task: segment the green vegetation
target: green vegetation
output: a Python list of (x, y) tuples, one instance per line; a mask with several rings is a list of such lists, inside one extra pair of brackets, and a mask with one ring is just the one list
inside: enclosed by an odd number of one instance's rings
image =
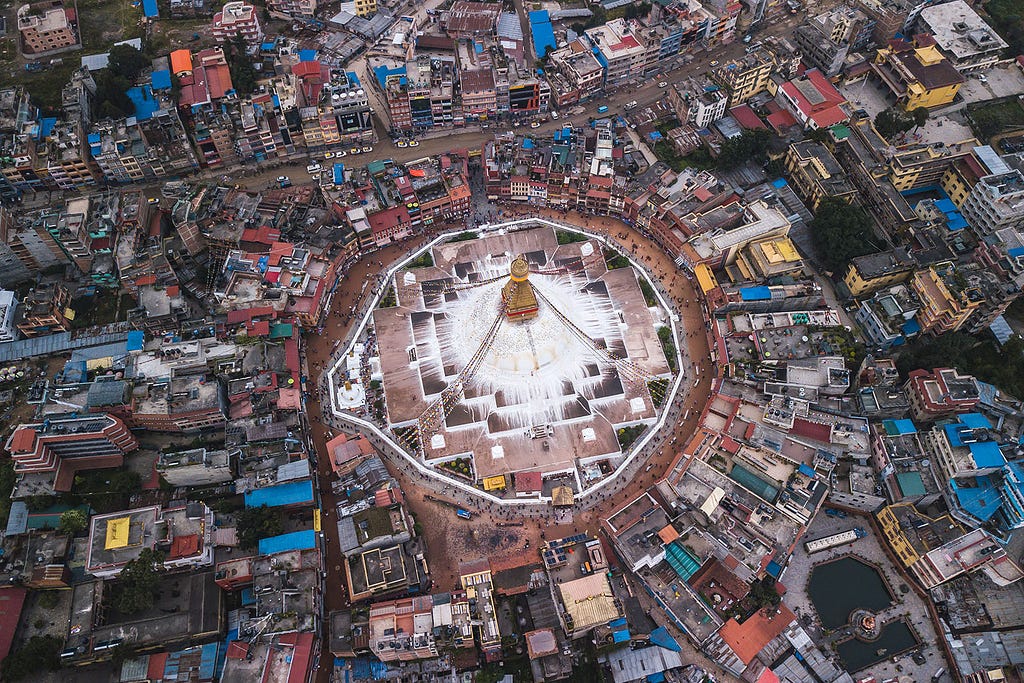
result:
[(673, 341), (672, 333), (670, 327), (662, 327), (658, 329), (658, 337), (663, 349), (667, 361), (671, 371), (674, 375), (677, 371), (678, 367), (676, 359), (677, 351), (676, 347)]
[(377, 308), (389, 308), (397, 305), (397, 299), (394, 286), (389, 285), (386, 291), (378, 304)]
[(236, 517), (236, 529), (240, 547), (244, 549), (251, 549), (257, 547), (259, 539), (280, 535), (284, 528), (281, 512), (276, 508), (271, 508), (264, 504), (262, 506), (243, 509)]
[(143, 69), (149, 65), (150, 61), (143, 53), (129, 45), (111, 47), (108, 67), (97, 72), (94, 76), (97, 88), (93, 101), (94, 114), (99, 118), (116, 118), (133, 115), (134, 107), (126, 92), (136, 80)]
[(579, 22), (572, 25), (573, 30), (580, 34), (587, 29), (603, 25), (608, 21), (619, 18), (632, 19), (648, 16), (653, 6), (648, 2), (637, 3), (608, 10), (597, 4), (587, 6), (594, 13), (584, 22)]
[(588, 241), (589, 238), (585, 235), (579, 232), (563, 230), (556, 230), (556, 236), (557, 244), (563, 245)]
[(605, 258), (607, 267), (610, 270), (628, 267), (629, 263), (628, 259), (624, 256), (613, 250), (607, 248), (602, 250)]
[(4, 460), (0, 462), (0, 525), (6, 526), (9, 515), (11, 503), (12, 502), (10, 497), (16, 483), (16, 479), (13, 462), (9, 460)]
[(127, 563), (119, 575), (113, 599), (113, 603), (116, 609), (124, 614), (133, 614), (151, 609), (159, 591), (160, 577), (158, 570), (163, 561), (163, 553), (145, 547), (138, 557)]
[(75, 313), (75, 317), (72, 323), (73, 329), (81, 329), (98, 325), (105, 325), (126, 318), (128, 311), (136, 307), (135, 300), (128, 296), (98, 288), (95, 294), (88, 296), (84, 296), (73, 299), (70, 306)]
[(991, 24), (1003, 37), (1009, 45), (1009, 53), (1015, 55), (1024, 53), (1024, 9), (1019, 0), (991, 0), (984, 4), (984, 9), (989, 15)]
[(841, 199), (829, 197), (821, 201), (817, 208), (815, 217), (810, 226), (812, 230), (814, 241), (821, 259), (826, 267), (835, 273), (841, 272), (852, 258), (877, 251), (877, 247), (872, 243), (873, 235), (871, 219), (861, 207), (849, 204)]
[(479, 237), (479, 233), (474, 231), (464, 231), (455, 236), (448, 240), (450, 242), (457, 242), (468, 241), (476, 239)]
[(0, 679), (7, 681), (15, 681), (24, 679), (29, 677), (38, 678), (40, 671), (55, 671), (60, 668), (59, 653), (63, 645), (63, 639), (53, 635), (34, 636), (19, 648), (13, 648), (0, 666)]
[(921, 126), (927, 121), (929, 113), (926, 108), (920, 107), (909, 112), (893, 107), (878, 112), (874, 120), (874, 126), (878, 133), (887, 140), (891, 140), (899, 134)]
[(983, 143), (987, 143), (992, 136), (1002, 133), (1018, 130), (1024, 128), (1024, 105), (1015, 97), (998, 100), (993, 100), (971, 105), (966, 108), (967, 117), (973, 129)]
[(431, 251), (428, 250), (409, 263), (408, 267), (411, 268), (430, 267), (434, 265), (434, 262)]
[(843, 356), (849, 369), (855, 370), (859, 367), (866, 354), (865, 345), (857, 339), (853, 333), (843, 327), (837, 327), (826, 330), (823, 334), (824, 340), (828, 342), (838, 354)]
[(471, 461), (467, 458), (457, 458), (455, 459), (438, 463), (439, 468), (468, 479), (473, 478)]
[(685, 156), (681, 156), (670, 141), (663, 139), (655, 144), (652, 149), (658, 159), (666, 164), (676, 172), (680, 172), (686, 168), (691, 167), (699, 169), (708, 169), (714, 167), (714, 162), (706, 149), (702, 147), (697, 149)]
[(48, 610), (54, 609), (59, 603), (59, 593), (55, 590), (46, 590), (48, 591), (43, 591), (39, 594), (38, 603), (39, 607)]
[(632, 445), (647, 429), (646, 425), (635, 425), (617, 429), (617, 437), (621, 448), (623, 452), (627, 451)]
[(61, 514), (58, 531), (63, 534), (69, 534), (73, 536), (85, 530), (88, 525), (88, 517), (84, 510), (80, 508), (72, 508)]
[(85, 502), (98, 512), (111, 512), (128, 508), (130, 504), (130, 496), (141, 489), (141, 476), (136, 472), (122, 469), (116, 470), (105, 469), (84, 472), (75, 476), (72, 493), (61, 496), (59, 502), (75, 505)]
[(656, 306), (658, 302), (655, 291), (646, 278), (638, 277), (638, 283), (645, 300), (647, 306), (652, 307)]
[(232, 84), (240, 96), (247, 96), (256, 90), (258, 75), (253, 65), (252, 60), (246, 53), (247, 46), (243, 37), (239, 32), (231, 41), (224, 44), (225, 57), (228, 63)]
[(1000, 348), (993, 340), (980, 340), (965, 333), (951, 332), (934, 339), (920, 339), (907, 346), (897, 358), (897, 367), (905, 377), (913, 369), (931, 370), (941, 367), (953, 367), (994, 385), (1003, 391), (1018, 398), (1024, 396), (1024, 339), (1016, 335)]
[(721, 150), (715, 162), (715, 166), (720, 170), (730, 170), (738, 167), (752, 160), (762, 163), (766, 157), (767, 148), (772, 135), (767, 130), (759, 129), (751, 131), (745, 131), (738, 137), (727, 139), (722, 143)]
[(669, 380), (662, 378), (657, 378), (648, 382), (647, 386), (653, 403), (656, 408), (660, 408), (664, 402), (669, 384)]

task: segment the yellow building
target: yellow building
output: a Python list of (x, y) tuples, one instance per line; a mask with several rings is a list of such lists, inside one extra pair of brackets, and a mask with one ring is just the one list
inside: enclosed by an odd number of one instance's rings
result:
[(937, 518), (932, 518), (920, 513), (911, 503), (898, 503), (883, 507), (876, 515), (879, 527), (884, 539), (906, 568), (910, 568), (926, 553), (965, 533), (965, 529), (947, 514)]
[(976, 287), (971, 286), (951, 261), (935, 264), (926, 269), (915, 272), (911, 280), (911, 287), (918, 296), (921, 304), (917, 318), (923, 333), (939, 334), (959, 330), (983, 301), (982, 292)]
[(850, 203), (857, 192), (848, 180), (845, 172), (831, 152), (822, 144), (809, 140), (792, 143), (786, 153), (785, 163), (788, 174), (794, 188), (801, 197), (812, 209), (816, 210), (821, 200), (827, 197), (839, 198)]
[(896, 97), (898, 105), (908, 112), (920, 107), (931, 108), (943, 106), (953, 102), (965, 80), (956, 68), (939, 52), (931, 36), (919, 36), (915, 45), (902, 40), (891, 41), (888, 46), (878, 50), (871, 69)]
[(793, 242), (787, 237), (776, 237), (749, 243), (741, 252), (740, 257), (752, 273), (760, 279), (767, 279), (780, 276), (803, 273), (803, 261)]
[(852, 259), (843, 278), (844, 283), (854, 297), (864, 296), (889, 286), (906, 281), (913, 271), (914, 262), (903, 248), (857, 257)]
[(889, 179), (899, 192), (924, 188), (940, 184), (945, 174), (955, 162), (970, 155), (972, 148), (981, 144), (974, 137), (939, 147), (923, 144), (912, 145), (896, 151), (889, 161)]
[(729, 107), (736, 106), (769, 87), (770, 78), (774, 65), (774, 59), (768, 51), (761, 49), (752, 52), (735, 61), (724, 63), (712, 72), (712, 78), (729, 93)]
[(371, 16), (377, 12), (377, 4), (376, 0), (355, 0), (355, 10), (357, 15), (361, 17), (367, 17)]

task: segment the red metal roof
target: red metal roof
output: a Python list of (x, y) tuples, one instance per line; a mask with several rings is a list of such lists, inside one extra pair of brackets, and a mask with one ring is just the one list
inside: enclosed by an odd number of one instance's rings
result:
[(27, 593), (27, 589), (19, 586), (7, 586), (0, 589), (0, 661), (7, 657), (10, 651)]
[(753, 110), (749, 105), (745, 104), (729, 109), (729, 112), (743, 128), (750, 130), (767, 128), (764, 123)]

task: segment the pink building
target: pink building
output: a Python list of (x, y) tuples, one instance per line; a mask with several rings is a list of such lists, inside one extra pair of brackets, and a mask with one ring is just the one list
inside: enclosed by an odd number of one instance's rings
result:
[(254, 6), (238, 1), (233, 1), (225, 4), (220, 12), (214, 15), (211, 30), (214, 37), (221, 41), (231, 40), (240, 33), (248, 44), (253, 45), (261, 42), (264, 34), (258, 20)]

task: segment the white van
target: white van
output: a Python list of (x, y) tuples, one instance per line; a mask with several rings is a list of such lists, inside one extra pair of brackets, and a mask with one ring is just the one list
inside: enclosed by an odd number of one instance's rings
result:
[(635, 99), (624, 106), (625, 110), (628, 111), (632, 110), (638, 107), (638, 103)]

